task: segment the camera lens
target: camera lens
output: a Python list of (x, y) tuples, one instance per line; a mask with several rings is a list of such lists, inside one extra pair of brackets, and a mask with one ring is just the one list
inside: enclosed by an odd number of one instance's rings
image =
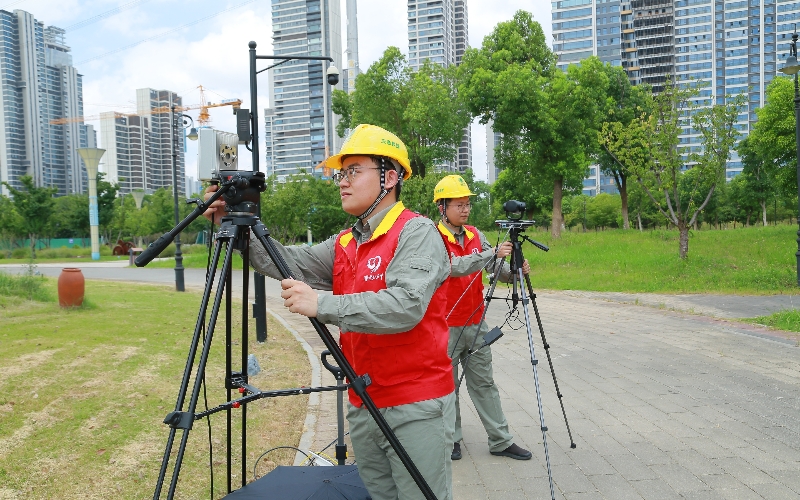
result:
[(514, 200), (510, 200), (505, 202), (503, 206), (504, 211), (511, 213), (517, 213), (525, 211), (526, 207), (526, 203), (520, 201)]

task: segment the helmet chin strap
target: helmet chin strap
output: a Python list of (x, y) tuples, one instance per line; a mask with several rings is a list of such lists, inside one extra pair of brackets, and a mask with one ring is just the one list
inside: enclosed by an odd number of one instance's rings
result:
[(393, 188), (390, 188), (388, 191), (385, 187), (385, 181), (386, 161), (384, 157), (380, 157), (380, 164), (379, 168), (380, 172), (380, 183), (381, 191), (379, 195), (369, 208), (363, 213), (356, 218), (362, 221), (367, 218), (384, 198)]

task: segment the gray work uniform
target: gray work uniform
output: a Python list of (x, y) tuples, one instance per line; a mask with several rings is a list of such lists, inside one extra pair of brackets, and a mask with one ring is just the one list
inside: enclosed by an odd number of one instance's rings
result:
[[(458, 394), (459, 364), (465, 372), (464, 377), (468, 392), (488, 436), (488, 444), (491, 452), (502, 451), (513, 443), (513, 437), (509, 431), (508, 424), (501, 406), (499, 391), (493, 379), (492, 356), (490, 346), (480, 349), (469, 356), (469, 350), (474, 349), (483, 344), (484, 335), (488, 332), (488, 326), (484, 320), (477, 324), (466, 326), (450, 326), (448, 353), (454, 361), (453, 374)], [(494, 250), (483, 234), (478, 231), (482, 249), (481, 253), (451, 258), (451, 275), (455, 277), (467, 276), (480, 271), (492, 260)], [(463, 438), (461, 424), (460, 406), (457, 397), (456, 404), (455, 444)], [(502, 269), (495, 267), (500, 281), (507, 282), (511, 280), (510, 268), (506, 262)], [(454, 235), (457, 242), (463, 247), (465, 236), (463, 229)], [(480, 280), (482, 276), (478, 275), (475, 279)]]
[[(445, 247), (433, 222), (421, 216), (407, 221), (401, 232), (395, 253), (386, 270), (386, 290), (342, 295), (319, 295), (317, 319), (324, 323), (338, 326), (343, 331), (379, 334), (390, 334), (408, 331), (421, 321), (435, 290), (449, 277), (450, 265)], [(439, 500), (452, 499), (451, 449), (454, 437), (455, 409), (455, 394), (451, 393), (439, 398), (386, 408), (380, 410), (432, 490)], [(415, 483), (378, 429), (367, 410), (350, 404), (347, 415), (351, 438), (360, 476), (374, 500), (406, 500), (424, 498)], [(275, 243), (295, 278), (305, 282), (315, 289), (332, 290), (336, 239), (336, 235), (314, 246), (285, 246)], [(277, 279), (282, 279), (276, 267), (258, 241), (251, 237), (251, 263), (259, 272)], [(368, 241), (392, 206), (372, 216), (366, 223), (357, 222), (352, 231), (358, 244)], [(430, 258), (430, 267), (409, 265), (413, 259)]]

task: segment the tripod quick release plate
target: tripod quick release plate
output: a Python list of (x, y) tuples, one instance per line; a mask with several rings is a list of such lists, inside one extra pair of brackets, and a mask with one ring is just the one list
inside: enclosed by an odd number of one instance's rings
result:
[(534, 220), (508, 219), (501, 219), (494, 221), (496, 225), (503, 229), (523, 229), (536, 225)]

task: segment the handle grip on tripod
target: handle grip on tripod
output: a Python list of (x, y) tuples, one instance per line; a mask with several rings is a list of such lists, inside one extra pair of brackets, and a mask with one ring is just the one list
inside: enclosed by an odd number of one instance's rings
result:
[(523, 236), (525, 240), (529, 242), (541, 250), (545, 251), (545, 252), (549, 251), (549, 247), (530, 238), (526, 236)]
[(160, 254), (174, 239), (181, 231), (195, 220), (199, 216), (204, 213), (209, 206), (229, 189), (231, 185), (230, 183), (225, 183), (204, 203), (198, 202), (197, 207), (185, 218), (171, 230), (163, 235), (154, 242), (149, 245), (134, 261), (137, 267), (144, 267)]
[(340, 367), (331, 364), (328, 360), (328, 356), (332, 356), (332, 353), (328, 350), (326, 350), (321, 353), (321, 361), (325, 368), (331, 372), (337, 380), (344, 378), (342, 370)]

